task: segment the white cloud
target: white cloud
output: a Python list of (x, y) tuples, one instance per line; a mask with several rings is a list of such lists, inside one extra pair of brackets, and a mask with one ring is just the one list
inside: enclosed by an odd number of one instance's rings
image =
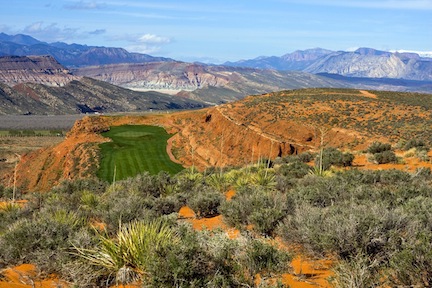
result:
[(422, 51), (406, 50), (391, 50), (388, 52), (396, 53), (394, 52), (403, 53), (413, 53), (417, 54), (422, 57), (425, 57), (432, 58), (432, 51)]
[(126, 50), (130, 52), (133, 52), (147, 54), (152, 54), (157, 52), (161, 50), (162, 48), (162, 47), (154, 45), (149, 45), (144, 44), (140, 45), (133, 45), (126, 47)]
[(36, 22), (29, 25), (24, 28), (20, 33), (27, 34), (40, 40), (48, 42), (63, 41), (75, 38), (77, 35), (78, 28), (62, 27), (64, 28), (58, 27), (57, 23), (53, 23), (46, 25), (41, 20), (40, 22)]
[(171, 42), (171, 40), (169, 38), (155, 35), (153, 34), (145, 34), (139, 37), (137, 42), (145, 43), (150, 44), (166, 44)]
[(172, 42), (172, 39), (162, 36), (148, 33), (140, 35), (141, 34), (128, 34), (111, 37), (111, 40), (116, 41), (124, 41), (130, 43), (125, 47), (129, 52), (134, 52), (148, 54), (154, 53), (160, 51), (163, 47), (163, 46), (168, 44)]

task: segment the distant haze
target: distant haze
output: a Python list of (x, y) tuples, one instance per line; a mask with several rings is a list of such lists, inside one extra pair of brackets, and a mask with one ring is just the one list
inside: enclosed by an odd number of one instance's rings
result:
[(106, 0), (49, 0), (43, 1), (22, 0), (10, 1), (2, 7), (2, 16), (0, 20), (0, 31), (11, 35), (25, 34), (49, 43), (58, 42), (85, 44), (93, 46), (120, 47), (130, 52), (136, 52), (180, 60), (219, 63), (255, 58), (259, 56), (279, 56), (298, 50), (302, 50), (314, 47), (321, 47), (335, 51), (346, 50), (351, 47), (370, 47), (385, 51), (417, 51), (420, 55), (431, 52), (432, 42), (432, 0), (344, 0), (306, 0), (230, 1), (226, 0), (214, 1), (184, 0), (143, 1), (133, 0), (122, 1)]

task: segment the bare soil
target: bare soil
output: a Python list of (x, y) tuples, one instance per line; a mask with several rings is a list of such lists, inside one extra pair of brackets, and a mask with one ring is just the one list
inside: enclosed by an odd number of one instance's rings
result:
[[(332, 287), (328, 281), (328, 278), (334, 275), (331, 269), (334, 261), (327, 259), (312, 259), (298, 252), (297, 248), (289, 247), (278, 238), (276, 244), (280, 249), (291, 250), (291, 251), (296, 250), (297, 255), (290, 264), (293, 271), (288, 273), (284, 273), (278, 276), (284, 284), (294, 288), (325, 287)], [(192, 224), (192, 227), (197, 230), (201, 230), (205, 229), (211, 231), (217, 229), (221, 229), (227, 233), (228, 237), (233, 239), (240, 237), (240, 231), (225, 224), (222, 215), (209, 218), (196, 218), (194, 211), (185, 205), (179, 212), (179, 217), (182, 221), (186, 221)], [(226, 199), (229, 201), (236, 191), (230, 190), (225, 195)], [(260, 278), (258, 275), (258, 283)]]

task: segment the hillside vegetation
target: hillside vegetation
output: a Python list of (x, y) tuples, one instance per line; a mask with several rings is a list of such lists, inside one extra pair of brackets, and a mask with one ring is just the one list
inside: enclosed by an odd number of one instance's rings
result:
[[(54, 148), (24, 156), (19, 166), (18, 181), (24, 190), (46, 190), (57, 184), (63, 179), (74, 179), (95, 174), (99, 166), (98, 157), (98, 144), (106, 141), (99, 133), (109, 130), (110, 126), (129, 124), (157, 125), (163, 127), (169, 134), (175, 134), (170, 140), (174, 157), (186, 167), (194, 166), (201, 170), (211, 166), (243, 166), (257, 161), (261, 158), (273, 159), (307, 151), (318, 151), (322, 145), (350, 151), (360, 157), (368, 157), (363, 153), (370, 144), (376, 141), (402, 146), (406, 142), (414, 139), (430, 147), (432, 142), (430, 105), (432, 96), (428, 94), (383, 92), (340, 89), (303, 89), (285, 91), (248, 97), (240, 101), (199, 110), (166, 114), (139, 116), (103, 116), (87, 117), (77, 122), (65, 141)], [(365, 165), (364, 161), (355, 163), (361, 167)], [(30, 165), (34, 168), (31, 172), (25, 168)], [(404, 169), (404, 164), (400, 163), (399, 169)], [(89, 163), (89, 155), (94, 155)], [(427, 160), (427, 154), (422, 157)]]
[[(301, 161), (308, 157), (284, 157), (284, 163), (271, 167), (266, 162), (235, 169), (211, 169), (200, 173), (193, 169), (186, 170), (174, 176), (164, 173), (152, 176), (146, 173), (109, 185), (98, 180), (82, 180), (63, 183), (45, 194), (33, 193), (23, 195), (22, 205), (10, 203), (0, 209), (0, 268), (23, 263), (33, 263), (46, 274), (54, 273), (72, 286), (87, 287), (136, 283), (153, 287), (269, 287), (288, 285), (288, 279), (296, 279), (297, 285), (314, 285), (317, 275), (299, 272), (293, 275), (290, 268), (293, 256), (299, 253), (332, 260), (332, 279), (327, 279), (325, 287), (374, 287), (381, 286), (428, 287), (432, 282), (431, 214), (432, 177), (430, 169), (422, 169), (412, 173), (394, 170), (372, 171), (342, 171), (326, 177), (310, 174), (309, 166)], [(227, 226), (237, 228), (239, 233), (232, 235), (223, 231), (196, 231), (176, 214), (186, 205), (194, 210), (196, 217), (221, 217)], [(0, 188), (0, 199), (9, 201), (11, 189)], [(227, 200), (224, 194), (229, 186), (237, 192)]]
[[(200, 110), (163, 114), (86, 117), (76, 122), (64, 141), (52, 147), (22, 156), (16, 171), (17, 188), (0, 186), (0, 233), (0, 268), (30, 262), (47, 274), (53, 273), (71, 285), (82, 287), (136, 283), (153, 287), (255, 287), (309, 285), (329, 287), (427, 287), (432, 285), (432, 218), (429, 211), (432, 203), (431, 122), (431, 95), (336, 89), (307, 89), (284, 91), (248, 97), (241, 101)], [(157, 141), (169, 142), (172, 155), (187, 168), (172, 176), (164, 171), (152, 176), (148, 171), (111, 184), (95, 177), (103, 162), (98, 161), (101, 154), (100, 144), (110, 140), (103, 136), (109, 130), (112, 138), (126, 142), (113, 141), (112, 145), (120, 147), (152, 134), (157, 127), (139, 125), (161, 126), (168, 133)], [(292, 268), (299, 257), (326, 260), (321, 272), (306, 273)], [(196, 223), (209, 223), (218, 220), (222, 230), (203, 231)], [(159, 142), (157, 155), (166, 154), (165, 146)], [(122, 171), (121, 167), (111, 163), (106, 168)], [(183, 216), (186, 209), (192, 210), (191, 216)], [(150, 161), (156, 166), (161, 159)]]

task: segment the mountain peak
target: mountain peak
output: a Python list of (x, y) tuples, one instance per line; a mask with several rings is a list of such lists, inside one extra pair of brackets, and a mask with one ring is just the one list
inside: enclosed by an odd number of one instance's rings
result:
[(42, 43), (44, 43), (30, 36), (22, 34), (10, 35), (4, 33), (0, 33), (0, 42), (10, 42), (21, 45), (34, 45)]
[(19, 56), (38, 55), (50, 55), (59, 61), (63, 65), (71, 67), (76, 67), (96, 65), (106, 64), (123, 63), (163, 62), (173, 61), (173, 59), (158, 57), (154, 57), (146, 54), (134, 53), (130, 53), (123, 48), (105, 47), (91, 46), (76, 44), (67, 44), (62, 42), (48, 43), (37, 40), (30, 36), (21, 34), (15, 35), (8, 35), (4, 33), (0, 33), (0, 55), (15, 55)]
[(391, 55), (392, 53), (384, 51), (373, 49), (374, 48), (361, 47), (353, 52), (362, 55), (373, 55), (377, 56), (386, 55)]
[(317, 47), (317, 48), (308, 49), (304, 50), (297, 50), (291, 53), (286, 54), (280, 57), (286, 61), (309, 61), (314, 60), (326, 55), (333, 53), (334, 51), (329, 50)]

